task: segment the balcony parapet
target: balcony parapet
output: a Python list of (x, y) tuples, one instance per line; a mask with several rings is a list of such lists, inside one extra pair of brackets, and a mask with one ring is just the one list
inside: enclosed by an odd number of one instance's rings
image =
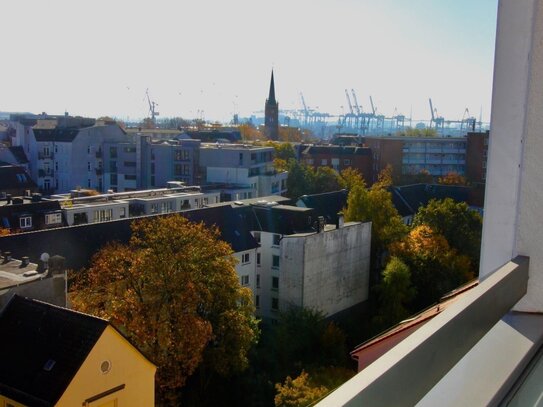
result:
[(437, 316), (318, 403), (318, 407), (355, 406), (363, 405), (379, 406), (415, 405), (437, 384), (527, 292), (529, 261), (528, 257), (518, 256), (488, 276), (475, 287)]

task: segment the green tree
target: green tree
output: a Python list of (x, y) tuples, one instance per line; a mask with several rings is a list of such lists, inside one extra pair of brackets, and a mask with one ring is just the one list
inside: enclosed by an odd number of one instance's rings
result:
[(408, 304), (414, 298), (416, 291), (411, 282), (411, 273), (408, 266), (397, 257), (392, 257), (383, 272), (381, 282), (377, 288), (379, 299), (379, 310), (378, 315), (375, 319), (378, 325), (383, 329), (391, 326), (405, 318), (410, 314)]
[(272, 142), (268, 142), (268, 145), (270, 145), (274, 147), (275, 151), (275, 157), (281, 159), (285, 160), (287, 163), (290, 159), (294, 159), (296, 158), (296, 154), (294, 148), (291, 143)]
[(455, 249), (450, 247), (445, 237), (436, 232), (426, 225), (421, 225), (413, 228), (405, 238), (391, 245), (391, 254), (400, 258), (411, 270), (411, 280), (417, 293), (413, 311), (417, 311), (438, 301), (444, 294), (473, 279), (474, 275), (471, 269), (471, 263), (467, 256), (459, 254)]
[(274, 341), (276, 345), (277, 362), (281, 377), (298, 372), (303, 368), (333, 365), (340, 366), (345, 364), (345, 358), (348, 352), (346, 345), (346, 337), (342, 330), (334, 324), (327, 321), (321, 312), (306, 308), (293, 308), (280, 314), (277, 327), (275, 331)]
[(444, 236), (451, 247), (457, 250), (460, 254), (468, 256), (471, 262), (473, 272), (477, 273), (479, 264), (482, 229), (482, 218), (476, 211), (470, 210), (467, 204), (463, 202), (456, 202), (449, 198), (442, 200), (431, 200), (427, 206), (419, 208), (413, 222), (414, 226), (426, 225), (436, 232)]
[(315, 193), (315, 172), (313, 168), (303, 163), (297, 162), (296, 160), (290, 159), (288, 163), (287, 192), (287, 196), (290, 198), (297, 198), (303, 195)]
[(351, 167), (349, 167), (341, 171), (339, 181), (341, 187), (350, 191), (352, 189), (356, 186), (360, 186), (365, 187), (365, 182), (362, 176), (358, 170)]
[(241, 371), (248, 366), (247, 353), (257, 338), (258, 334), (250, 290), (241, 287), (235, 271), (235, 263), (230, 246), (219, 240), (218, 230), (210, 230), (202, 224), (194, 224), (179, 215), (163, 217), (132, 222), (132, 235), (128, 244), (110, 243), (95, 255), (89, 268), (78, 273), (70, 298), (75, 309), (109, 319), (119, 329), (157, 365), (157, 397), (177, 406), (178, 390), (200, 365), (206, 366), (209, 372), (225, 376)]
[(341, 189), (339, 173), (330, 167), (323, 166), (316, 169), (314, 176), (314, 193), (321, 193), (328, 192), (337, 191)]

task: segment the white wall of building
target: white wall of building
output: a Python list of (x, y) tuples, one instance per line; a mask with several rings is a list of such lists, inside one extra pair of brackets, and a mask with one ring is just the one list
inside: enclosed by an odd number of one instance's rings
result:
[(515, 308), (520, 311), (543, 312), (543, 228), (541, 222), (543, 211), (543, 167), (540, 160), (543, 155), (543, 140), (541, 133), (543, 126), (543, 20), (543, 3), (539, 0), (500, 0), (499, 5), (489, 148), (488, 171), (487, 175), (480, 276), (483, 278), (519, 254), (530, 256), (530, 278), (527, 294)]

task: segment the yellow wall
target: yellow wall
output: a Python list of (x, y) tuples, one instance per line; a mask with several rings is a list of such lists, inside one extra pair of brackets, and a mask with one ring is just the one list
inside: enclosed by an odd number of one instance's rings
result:
[[(67, 407), (82, 406), (85, 400), (98, 394), (123, 384), (125, 388), (93, 402), (88, 406), (95, 407), (104, 406), (111, 407), (150, 407), (154, 406), (154, 378), (156, 367), (148, 361), (114, 329), (108, 326), (94, 347), (59, 401), (56, 406), (61, 407)], [(105, 374), (101, 372), (101, 363), (106, 360), (111, 363), (111, 370)]]
[(0, 407), (7, 407), (11, 405), (11, 406), (16, 407), (25, 407), (24, 405), (16, 402), (1, 395), (0, 396)]

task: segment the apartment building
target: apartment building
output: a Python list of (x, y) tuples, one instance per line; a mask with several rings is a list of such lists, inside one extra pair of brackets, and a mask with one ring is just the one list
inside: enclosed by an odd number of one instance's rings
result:
[(281, 195), (286, 193), (286, 186), (287, 172), (277, 172), (273, 166), (274, 148), (257, 146), (236, 144), (202, 143), (200, 150), (200, 165), (202, 176), (202, 182), (219, 186), (223, 192), (223, 200), (227, 201), (234, 200), (247, 199), (272, 195)]
[(352, 146), (320, 145), (310, 145), (302, 149), (301, 154), (301, 161), (306, 164), (311, 166), (316, 169), (323, 166), (330, 167), (339, 172), (347, 168), (353, 168), (359, 171), (367, 182), (370, 182), (373, 178), (372, 168), (373, 164), (372, 150), (368, 147)]
[(396, 176), (407, 175), (415, 175), (424, 170), (434, 177), (439, 177), (451, 172), (467, 177), (470, 182), (484, 182), (486, 171), (486, 157), (488, 149), (489, 131), (485, 132), (469, 132), (466, 137), (392, 137), (388, 136), (376, 137), (365, 137), (363, 141), (372, 151), (373, 159), (373, 180), (375, 181), (380, 171), (384, 169), (387, 165), (391, 165)]
[(130, 139), (123, 129), (114, 121), (65, 116), (52, 116), (44, 115), (28, 117), (14, 115), (10, 123), (15, 129), (14, 135), (11, 139), (12, 146), (21, 146), (28, 159), (29, 172), (31, 177), (37, 184), (41, 192), (45, 194), (64, 193), (78, 186), (103, 191), (105, 190), (103, 164), (103, 145), (107, 142), (121, 142)]

